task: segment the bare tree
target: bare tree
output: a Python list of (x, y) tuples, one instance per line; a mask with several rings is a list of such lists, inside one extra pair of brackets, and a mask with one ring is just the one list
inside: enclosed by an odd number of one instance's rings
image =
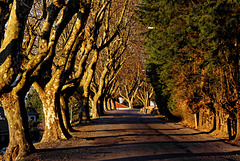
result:
[(142, 102), (144, 107), (143, 108), (145, 113), (146, 111), (146, 107), (150, 105), (149, 104), (150, 100), (154, 93), (154, 92), (153, 88), (151, 84), (145, 81), (141, 84), (141, 85), (139, 89), (137, 94), (137, 98)]
[(141, 59), (139, 56), (135, 55), (136, 56), (133, 56), (129, 59), (128, 60), (127, 66), (124, 67), (121, 74), (121, 79), (119, 79), (120, 83), (119, 89), (119, 93), (122, 98), (128, 102), (129, 108), (133, 108), (133, 104), (135, 97), (136, 99), (137, 93), (138, 91), (143, 82), (144, 78), (144, 74), (142, 70), (143, 69), (143, 65), (141, 65)]

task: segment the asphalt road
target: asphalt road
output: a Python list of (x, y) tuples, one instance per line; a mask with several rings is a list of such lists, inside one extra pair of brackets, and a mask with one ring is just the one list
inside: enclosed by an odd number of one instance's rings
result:
[(161, 121), (158, 117), (139, 113), (139, 110), (118, 110), (118, 111), (109, 111), (106, 116), (95, 120), (94, 122), (88, 125), (75, 127), (78, 132), (72, 133), (75, 137), (67, 141), (63, 141), (36, 145), (37, 148), (43, 148), (37, 153), (33, 154), (30, 158), (33, 160), (69, 160), (94, 161), (98, 160), (111, 161), (151, 161), (155, 160), (168, 161), (235, 161), (240, 160), (240, 147), (229, 145), (222, 140), (218, 140), (205, 133), (190, 129), (178, 124)]

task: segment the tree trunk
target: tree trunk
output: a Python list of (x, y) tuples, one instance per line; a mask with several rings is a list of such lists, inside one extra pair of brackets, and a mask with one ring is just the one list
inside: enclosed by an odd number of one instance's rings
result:
[(148, 102), (146, 101), (147, 100), (143, 101), (143, 106), (144, 104), (143, 110), (145, 111), (142, 111), (146, 114), (148, 111), (147, 112)]
[(9, 128), (9, 144), (7, 148), (7, 150), (4, 156), (5, 160), (8, 161), (16, 160), (20, 160), (27, 156), (29, 154), (33, 152), (35, 148), (34, 147), (31, 141), (28, 126), (28, 118), (24, 103), (24, 98), (11, 93), (5, 93), (7, 94), (3, 94), (1, 98), (1, 102), (5, 111), (5, 115), (7, 119)]
[(93, 98), (92, 105), (92, 117), (94, 118), (98, 118), (104, 114), (103, 104), (103, 100), (102, 96), (99, 96), (101, 95), (97, 93)]
[(216, 113), (214, 111), (213, 122), (213, 126), (211, 131), (209, 132), (212, 132), (216, 130), (216, 125), (217, 127), (216, 122), (217, 122), (216, 119)]
[(105, 97), (103, 101), (103, 107), (105, 111), (106, 111), (110, 110), (108, 108), (107, 102), (107, 98)]
[(198, 114), (196, 113), (194, 113), (195, 126), (195, 129), (198, 129)]
[(89, 106), (88, 101), (89, 101), (88, 97), (84, 97), (83, 100), (83, 107), (82, 116), (82, 120), (84, 124), (87, 123), (91, 122), (90, 121), (89, 110)]
[(103, 116), (104, 114), (104, 97), (100, 97), (100, 99), (98, 101), (98, 107), (100, 116)]
[(41, 141), (42, 142), (46, 142), (54, 140), (63, 139), (67, 139), (71, 137), (71, 136), (68, 132), (64, 126), (61, 113), (60, 106), (60, 96), (52, 89), (48, 89), (45, 95), (45, 99), (42, 99), (44, 116), (45, 120), (45, 125), (43, 137)]
[(129, 101), (128, 104), (129, 102), (129, 108), (132, 109), (133, 109), (133, 101)]
[(220, 122), (219, 111), (216, 111), (216, 130), (220, 130)]
[(235, 143), (239, 142), (240, 136), (240, 109), (238, 108), (237, 107), (236, 121), (237, 126), (236, 127), (236, 135), (234, 141)]
[(106, 104), (107, 110), (111, 111), (112, 110), (110, 98), (108, 97), (106, 97)]
[(227, 120), (227, 124), (228, 136), (229, 140), (232, 140), (232, 127), (231, 129), (232, 126), (230, 117), (228, 117)]
[(92, 118), (99, 118), (100, 116), (98, 108), (98, 100), (93, 99), (92, 104)]
[(202, 117), (203, 119), (203, 113), (201, 109), (200, 108), (199, 115), (199, 126), (202, 127), (203, 123)]
[(116, 110), (116, 104), (115, 104), (113, 99), (109, 100), (111, 101), (111, 105), (113, 110)]
[(63, 120), (64, 126), (68, 132), (71, 132), (75, 131), (72, 127), (70, 123), (70, 118), (69, 114), (70, 116), (69, 112), (68, 101), (69, 97), (63, 96), (60, 97), (61, 110), (62, 118)]

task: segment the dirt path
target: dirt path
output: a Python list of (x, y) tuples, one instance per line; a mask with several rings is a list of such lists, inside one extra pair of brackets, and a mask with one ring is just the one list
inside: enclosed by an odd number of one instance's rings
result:
[(80, 131), (73, 133), (73, 138), (69, 140), (35, 145), (37, 149), (42, 149), (29, 157), (29, 160), (64, 160), (68, 161), (72, 160), (91, 161), (101, 160), (110, 161), (132, 161), (149, 160), (178, 161), (196, 161), (200, 160), (207, 161), (211, 161), (240, 160), (240, 147), (229, 145), (220, 140), (217, 140), (207, 134), (172, 123), (167, 123), (154, 116), (140, 114), (138, 110), (121, 110), (117, 111), (110, 111), (102, 118), (94, 120), (94, 122), (88, 125), (75, 127), (75, 129)]

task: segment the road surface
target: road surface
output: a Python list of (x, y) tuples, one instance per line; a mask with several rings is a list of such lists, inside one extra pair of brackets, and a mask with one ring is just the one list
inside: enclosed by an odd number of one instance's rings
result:
[(30, 160), (68, 160), (94, 161), (98, 160), (109, 161), (154, 161), (156, 160), (167, 161), (229, 161), (240, 160), (240, 147), (229, 145), (222, 140), (218, 140), (205, 133), (190, 129), (178, 124), (162, 121), (156, 116), (146, 115), (139, 113), (139, 110), (115, 110), (107, 113), (107, 115), (101, 118), (94, 120), (94, 122), (88, 125), (75, 127), (78, 132), (73, 133), (74, 137), (70, 140), (41, 144), (37, 144), (36, 147), (41, 149), (40, 151), (30, 156)]

